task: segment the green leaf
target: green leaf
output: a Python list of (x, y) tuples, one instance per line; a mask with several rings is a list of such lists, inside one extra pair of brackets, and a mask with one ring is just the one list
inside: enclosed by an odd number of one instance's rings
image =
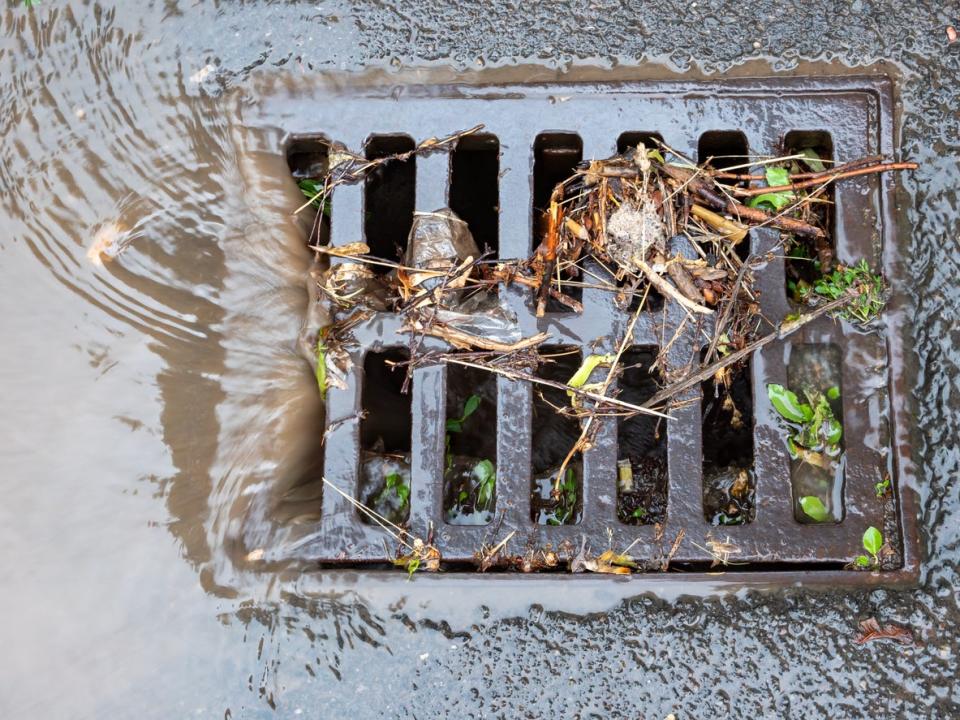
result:
[(461, 417), (461, 421), (464, 421), (472, 415), (479, 407), (481, 400), (480, 396), (476, 395), (470, 395), (465, 402), (463, 413)]
[[(587, 356), (581, 365), (567, 383), (570, 387), (577, 388), (581, 388), (585, 384), (596, 367), (601, 364), (608, 365), (614, 362), (616, 356), (611, 354), (605, 355), (591, 355)], [(568, 390), (567, 393), (571, 398), (575, 396), (574, 391)]]
[(805, 514), (816, 522), (826, 522), (833, 519), (821, 499), (816, 496), (805, 496), (800, 498), (799, 502)]
[(468, 492), (465, 490), (461, 490), (458, 495), (458, 504), (463, 504), (467, 500), (468, 496)]
[(826, 397), (830, 400), (837, 400), (840, 396), (840, 390), (838, 386), (833, 386), (828, 389), (826, 393)]
[(778, 384), (768, 384), (767, 389), (770, 402), (780, 415), (789, 421), (801, 423), (812, 419), (813, 412), (809, 405), (800, 402), (795, 393)]
[(825, 419), (822, 425), (823, 432), (825, 441), (830, 445), (836, 445), (839, 443), (842, 436), (842, 426), (838, 420), (831, 415), (831, 416)]
[(646, 510), (642, 507), (638, 507), (631, 513), (631, 517), (636, 518), (644, 518), (648, 514)]
[(755, 196), (749, 201), (748, 206), (752, 208), (756, 208), (762, 206), (761, 209), (770, 209), (774, 211), (778, 211), (790, 204), (793, 198), (793, 193), (789, 191), (772, 193), (765, 193)]
[(768, 165), (765, 168), (765, 177), (768, 186), (773, 187), (786, 185), (790, 184), (788, 171), (784, 168)]
[(665, 160), (658, 148), (655, 148), (647, 150), (647, 157), (651, 159), (655, 159), (662, 164), (666, 164)]
[(890, 487), (890, 478), (886, 477), (881, 481), (875, 484), (875, 493), (878, 498), (882, 497), (887, 491)]
[(492, 480), (495, 476), (495, 465), (488, 459), (483, 459), (477, 463), (473, 470), (473, 475), (482, 483)]
[(862, 539), (864, 548), (872, 555), (875, 557), (879, 552), (883, 544), (883, 537), (881, 533), (877, 528), (870, 526), (865, 532)]
[(414, 557), (409, 560), (407, 565), (408, 579), (412, 579), (413, 574), (418, 570), (420, 565), (420, 561), (419, 557)]
[(812, 172), (823, 172), (825, 167), (818, 154), (811, 148), (806, 148), (797, 153), (804, 156), (802, 161)]
[(871, 564), (871, 559), (864, 555), (860, 555), (855, 558), (855, 564), (860, 567), (869, 567)]
[(447, 432), (462, 432), (463, 426), (465, 422), (479, 407), (481, 400), (480, 396), (476, 395), (470, 395), (465, 402), (461, 417), (457, 419), (448, 419), (446, 422), (446, 428)]
[[(764, 205), (775, 211), (779, 211), (796, 198), (792, 190), (776, 192), (760, 194), (751, 199), (748, 205), (753, 208)], [(765, 169), (766, 184), (770, 187), (778, 187), (790, 184), (788, 171), (784, 168), (767, 165)]]
[(326, 348), (322, 338), (318, 338), (316, 350), (316, 363), (315, 374), (321, 397), (321, 399), (325, 399), (327, 387), (325, 354)]

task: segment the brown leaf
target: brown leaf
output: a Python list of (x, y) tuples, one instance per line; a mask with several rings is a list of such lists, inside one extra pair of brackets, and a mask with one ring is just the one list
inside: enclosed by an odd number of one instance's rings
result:
[(889, 624), (885, 626), (881, 626), (877, 620), (872, 617), (860, 622), (860, 631), (854, 639), (857, 644), (863, 644), (874, 640), (889, 639), (905, 645), (909, 645), (914, 643), (914, 639), (911, 631), (907, 628), (894, 624)]

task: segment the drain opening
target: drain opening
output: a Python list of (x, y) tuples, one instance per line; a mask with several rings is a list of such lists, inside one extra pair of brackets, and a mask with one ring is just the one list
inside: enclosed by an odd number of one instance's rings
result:
[[(533, 251), (539, 246), (546, 230), (546, 215), (550, 205), (550, 197), (556, 185), (570, 177), (583, 156), (583, 141), (576, 133), (566, 132), (547, 132), (537, 135), (534, 142), (533, 193)], [(578, 284), (569, 284), (563, 283), (560, 289), (566, 295), (578, 301), (582, 300), (582, 287)], [(560, 268), (560, 279), (582, 283), (582, 277), (577, 268)], [(568, 308), (552, 297), (547, 300), (546, 313), (569, 312)]]
[[(323, 179), (329, 169), (329, 141), (321, 136), (296, 138), (287, 147), (287, 161), (290, 172), (305, 199), (313, 198), (322, 188)], [(332, 198), (328, 198), (322, 208), (319, 199), (311, 203), (311, 213), (307, 215), (311, 228), (308, 237), (307, 245), (325, 245), (329, 243), (331, 218)]]
[[(835, 201), (835, 187), (832, 183), (818, 195), (819, 200), (811, 203), (808, 221), (824, 229), (828, 238), (814, 240), (796, 240), (786, 248), (785, 266), (787, 295), (795, 302), (804, 302), (804, 292), (824, 274), (824, 264), (831, 266), (836, 252), (834, 228), (836, 224)], [(831, 134), (825, 131), (791, 131), (786, 134), (783, 141), (783, 155), (810, 154), (810, 159), (792, 161), (789, 168), (791, 175), (831, 169), (834, 156), (834, 150)]]
[(499, 160), (500, 149), (498, 140), (494, 135), (484, 134), (464, 137), (459, 140), (455, 149), (451, 154), (449, 198), (450, 208), (467, 223), (480, 252), (492, 252), (495, 259), (498, 255), (499, 243)]
[[(667, 445), (667, 425), (664, 419), (649, 415), (640, 414), (618, 420), (617, 440), (618, 444), (617, 465), (617, 514), (621, 522), (633, 525), (662, 523), (666, 516), (668, 488)], [(622, 355), (623, 371), (619, 379), (620, 399), (631, 404), (641, 405), (651, 398), (659, 389), (660, 374), (651, 371), (659, 350), (654, 347), (633, 347)]]
[[(388, 261), (400, 262), (406, 246), (415, 208), (415, 195), (416, 167), (415, 156), (403, 161), (392, 160), (381, 165), (366, 177), (364, 187), (364, 238), (372, 255)], [(365, 146), (366, 159), (377, 159), (415, 149), (414, 139), (405, 135), (379, 135), (370, 137)], [(369, 265), (378, 274), (387, 274), (392, 268), (378, 265)]]
[(712, 525), (734, 525), (752, 522), (755, 516), (754, 433), (753, 397), (750, 361), (746, 360), (740, 364), (729, 367), (701, 384), (703, 506), (705, 518)]
[(495, 375), (485, 370), (461, 366), (451, 363), (447, 367), (446, 412), (444, 466), (444, 510), (446, 522), (455, 525), (486, 525), (492, 520), (496, 502), (497, 443), (497, 384)]
[[(844, 444), (842, 420), (841, 354), (839, 348), (832, 344), (811, 344), (791, 345), (787, 371), (789, 388), (816, 413), (814, 422), (805, 426), (812, 432), (795, 434), (788, 445), (791, 455), (791, 483), (793, 494), (795, 519), (804, 523), (827, 522), (839, 522), (843, 520)], [(834, 444), (824, 439), (831, 431), (839, 434)], [(803, 500), (816, 497), (816, 501)]]
[[(581, 430), (579, 422), (573, 415), (569, 396), (564, 390), (540, 384), (533, 384), (533, 399), (531, 477), (531, 520), (542, 525), (563, 525), (580, 523), (582, 511), (582, 493), (583, 459), (581, 453), (576, 453), (568, 464), (556, 495), (554, 491), (555, 482), (561, 466), (569, 451), (579, 438)], [(540, 355), (544, 360), (537, 368), (537, 377), (566, 384), (582, 364), (581, 350), (573, 346), (547, 346)]]
[[(713, 168), (719, 171), (728, 171), (745, 175), (750, 172), (750, 168), (745, 166), (750, 162), (748, 142), (746, 135), (742, 131), (728, 130), (704, 132), (700, 137), (698, 143), (697, 160), (702, 163), (711, 158), (710, 163)], [(749, 234), (735, 246), (735, 251), (740, 260), (746, 260), (750, 252), (751, 240)], [(749, 186), (749, 181), (744, 181), (733, 183), (741, 187)]]
[[(410, 509), (412, 416), (411, 411), (412, 383), (407, 382), (406, 364), (410, 357), (406, 350), (392, 349), (381, 352), (368, 352), (364, 361), (363, 389), (361, 394), (362, 418), (360, 427), (361, 463), (358, 494), (365, 505), (397, 525), (407, 521)], [(370, 518), (358, 511), (361, 518), (366, 524), (374, 524)]]

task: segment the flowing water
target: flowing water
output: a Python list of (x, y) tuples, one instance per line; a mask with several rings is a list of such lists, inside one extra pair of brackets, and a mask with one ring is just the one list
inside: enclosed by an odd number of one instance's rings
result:
[[(744, 7), (745, 18), (710, 0), (631, 11), (614, 2), (454, 7), (382, 3), (100, 2), (44, 0), (32, 10), (10, 0), (0, 14), (0, 460), (1, 718), (339, 717), (484, 716), (794, 716), (951, 717), (960, 713), (957, 636), (960, 547), (958, 408), (957, 256), (960, 44), (947, 46), (943, 27), (958, 18), (900, 3), (875, 11), (815, 2), (786, 18), (778, 8)], [(677, 70), (765, 72), (773, 69), (810, 72), (879, 60), (900, 78), (903, 148), (923, 168), (904, 180), (903, 211), (916, 284), (917, 448), (928, 556), (920, 589), (906, 592), (696, 594), (724, 588), (663, 583), (658, 596), (634, 597), (622, 582), (587, 591), (503, 578), (488, 582), (424, 577), (406, 585), (350, 573), (308, 574), (286, 564), (309, 541), (317, 494), (301, 482), (316, 459), (320, 407), (312, 374), (296, 348), (306, 309), (304, 229), (289, 216), (300, 200), (281, 152), (281, 135), (244, 129), (244, 109), (258, 103), (255, 72), (279, 76), (415, 65), (497, 66), (515, 78), (553, 77), (559, 64), (595, 77), (652, 57)], [(852, 643), (858, 621), (871, 616), (913, 627), (917, 646)], [(267, 565), (251, 564), (249, 552), (271, 547)], [(810, 32), (835, 17), (831, 33)]]

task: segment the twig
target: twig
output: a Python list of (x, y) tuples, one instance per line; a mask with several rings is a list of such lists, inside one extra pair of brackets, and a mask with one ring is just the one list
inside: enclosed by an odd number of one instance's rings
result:
[(776, 340), (789, 336), (811, 321), (848, 304), (858, 297), (858, 293), (849, 293), (844, 296), (820, 306), (811, 312), (804, 314), (793, 320), (782, 323), (779, 329), (716, 361), (697, 372), (661, 390), (644, 403), (642, 407), (651, 408), (713, 376), (719, 370), (738, 362), (764, 346)]
[(656, 289), (665, 295), (669, 296), (687, 309), (701, 314), (710, 315), (714, 314), (713, 310), (698, 304), (689, 299), (677, 290), (672, 284), (668, 282), (659, 275), (644, 261), (634, 257), (634, 262)]
[(667, 419), (673, 419), (670, 415), (659, 411), (625, 402), (615, 397), (611, 397), (565, 384), (507, 369), (463, 360), (453, 356), (443, 355), (439, 359), (444, 362), (485, 370), (514, 380), (527, 381), (533, 383), (571, 392), (579, 396), (611, 404), (638, 413), (650, 415)]
[(822, 176), (784, 185), (768, 187), (740, 188), (730, 188), (731, 192), (741, 197), (750, 197), (767, 193), (774, 193), (802, 189), (847, 178), (896, 170), (915, 170), (920, 166), (914, 162), (890, 162), (839, 172), (833, 171)]

